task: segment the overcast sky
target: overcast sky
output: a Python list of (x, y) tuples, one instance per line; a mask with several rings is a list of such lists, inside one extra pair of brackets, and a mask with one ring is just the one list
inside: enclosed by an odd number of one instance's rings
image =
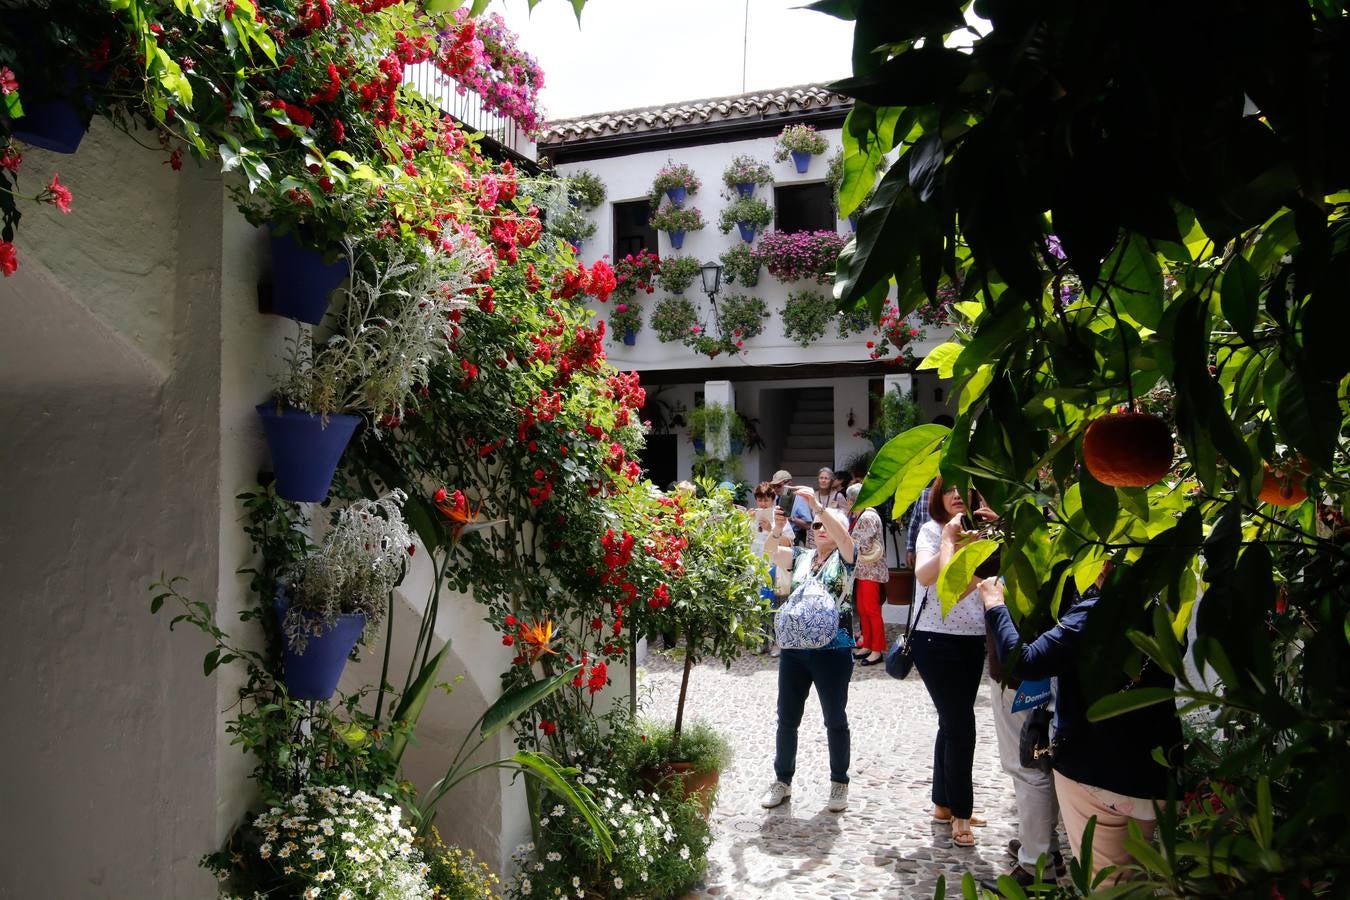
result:
[[(568, 0), (542, 0), (530, 14), (525, 0), (498, 0), (492, 5), (520, 35), (521, 47), (539, 60), (547, 81), (542, 96), (546, 114), (550, 119), (686, 100), (741, 93), (746, 0), (587, 0), (579, 30)], [(833, 80), (847, 76), (853, 24), (799, 7), (809, 0), (749, 0), (749, 21), (744, 90), (754, 90)]]

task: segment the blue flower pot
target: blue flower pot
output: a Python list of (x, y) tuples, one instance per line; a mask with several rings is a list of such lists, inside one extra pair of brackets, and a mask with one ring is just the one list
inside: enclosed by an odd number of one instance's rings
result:
[(574, 238), (569, 240), (575, 254), (580, 254), (583, 244), (583, 240), (579, 238)]
[(678, 208), (682, 207), (687, 197), (687, 189), (683, 187), (670, 188), (666, 191), (666, 195), (674, 206)]
[(748, 199), (753, 197), (757, 185), (753, 182), (748, 183), (736, 183), (736, 189), (740, 197)]
[(321, 322), (328, 308), (331, 292), (341, 284), (348, 274), (348, 262), (344, 257), (333, 263), (324, 262), (324, 254), (301, 243), (294, 231), (280, 235), (269, 225), (272, 262), (273, 291), (272, 312), (310, 324), (317, 324)]
[[(77, 92), (78, 76), (74, 67), (67, 67), (61, 71), (60, 81), (65, 83), (58, 90), (47, 92), (43, 90), (44, 85), (35, 85), (34, 96), (24, 91), (24, 115), (12, 122), (13, 138), (35, 147), (54, 152), (69, 154), (75, 153), (86, 131), (87, 120), (71, 97)], [(86, 97), (86, 106), (93, 99)]]
[(625, 345), (634, 346), (636, 342), (636, 332), (631, 329), (626, 329), (622, 337), (622, 340)]
[(673, 249), (681, 249), (685, 235), (685, 231), (672, 231), (668, 232), (671, 245)]
[(705, 448), (705, 441), (701, 438), (696, 438), (692, 441), (695, 452), (702, 453)]
[[(303, 652), (293, 650), (290, 640), (283, 637), (283, 679), (291, 699), (316, 701), (329, 700), (335, 691), (349, 655), (363, 634), (366, 618), (363, 613), (340, 615), (333, 625), (319, 634), (309, 633)], [(276, 609), (279, 620), (284, 621), (288, 608), (284, 586), (279, 586)]]
[(807, 173), (812, 156), (812, 154), (799, 151), (790, 151), (791, 157), (798, 173), (803, 174)]
[(735, 439), (731, 439), (729, 442), (729, 451), (732, 456), (739, 456), (743, 453), (745, 446), (743, 441)]
[(752, 224), (738, 221), (737, 226), (742, 240), (747, 243), (751, 243), (755, 237), (756, 227)]
[(326, 498), (338, 463), (360, 420), (356, 415), (329, 415), (326, 424), (321, 416), (268, 402), (255, 407), (262, 420), (266, 439), (271, 453), (278, 494), (288, 500), (299, 502), (318, 502)]

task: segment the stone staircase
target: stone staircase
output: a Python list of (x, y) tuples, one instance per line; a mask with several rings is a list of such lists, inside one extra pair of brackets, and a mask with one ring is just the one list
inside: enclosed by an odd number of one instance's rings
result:
[(833, 389), (828, 387), (804, 388), (797, 392), (795, 409), (785, 438), (781, 466), (791, 472), (797, 484), (814, 485), (816, 474), (821, 467), (834, 465), (834, 408)]

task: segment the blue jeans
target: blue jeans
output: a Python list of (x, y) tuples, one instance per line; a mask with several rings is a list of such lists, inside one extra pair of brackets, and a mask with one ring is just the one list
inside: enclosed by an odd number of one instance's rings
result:
[(913, 661), (936, 707), (939, 723), (934, 748), (932, 799), (935, 804), (950, 808), (955, 818), (969, 818), (973, 808), (972, 768), (976, 739), (974, 706), (984, 669), (986, 644), (983, 636), (952, 635), (930, 632), (914, 632)]
[(786, 784), (791, 784), (795, 769), (799, 727), (810, 688), (814, 683), (821, 704), (827, 736), (831, 781), (847, 784), (850, 759), (850, 734), (846, 711), (849, 683), (854, 664), (851, 649), (843, 648), (809, 650), (782, 649), (779, 659), (776, 753), (774, 765), (777, 780)]

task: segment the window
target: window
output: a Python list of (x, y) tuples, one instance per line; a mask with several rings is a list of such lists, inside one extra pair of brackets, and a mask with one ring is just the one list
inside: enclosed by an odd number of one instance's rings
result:
[(614, 203), (614, 237), (613, 260), (617, 261), (630, 254), (636, 255), (644, 249), (654, 253), (659, 253), (656, 231), (649, 226), (650, 210), (649, 200), (643, 200)]
[(775, 187), (775, 228), (781, 232), (828, 230), (833, 231), (836, 227), (836, 219), (829, 186), (823, 182), (810, 184)]

